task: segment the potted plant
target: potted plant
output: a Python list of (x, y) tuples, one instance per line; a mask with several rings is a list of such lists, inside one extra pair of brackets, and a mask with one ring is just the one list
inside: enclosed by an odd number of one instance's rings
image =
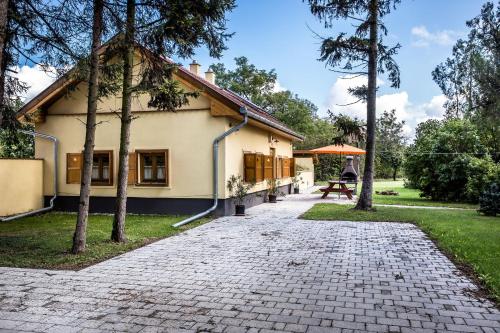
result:
[(236, 176), (232, 174), (227, 182), (227, 188), (230, 194), (230, 197), (234, 199), (235, 203), (235, 216), (245, 216), (245, 210), (244, 199), (248, 192), (254, 185), (250, 183), (245, 183), (241, 175)]
[(268, 194), (268, 198), (270, 203), (274, 203), (278, 202), (276, 200), (279, 193), (279, 188), (280, 184), (279, 180), (275, 179), (269, 179), (267, 180)]
[(292, 177), (292, 182), (294, 190), (294, 194), (299, 194), (300, 192), (300, 184), (303, 184), (303, 178), (298, 176), (294, 176), (296, 177)]

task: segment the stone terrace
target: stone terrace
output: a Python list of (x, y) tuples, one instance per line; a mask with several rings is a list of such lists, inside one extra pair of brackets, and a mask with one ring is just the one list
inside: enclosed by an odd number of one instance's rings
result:
[(275, 204), (265, 204), (249, 209), (247, 217), (226, 217), (77, 272), (0, 268), (0, 331), (87, 332), (121, 331), (132, 332), (359, 332), (500, 332), (500, 313), (490, 302), (474, 298), (471, 293), (475, 288), (417, 227), (410, 224), (384, 223), (307, 221), (296, 218), (318, 201), (318, 195), (295, 195)]

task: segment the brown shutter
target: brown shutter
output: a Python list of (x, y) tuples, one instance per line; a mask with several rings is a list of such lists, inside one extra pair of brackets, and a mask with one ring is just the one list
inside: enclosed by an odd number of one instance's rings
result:
[(290, 158), (290, 177), (294, 177), (296, 176), (295, 163), (295, 158)]
[(259, 153), (257, 154), (256, 155), (255, 163), (256, 177), (256, 182), (262, 182), (264, 179), (264, 155)]
[(283, 178), (291, 177), (290, 176), (290, 159), (288, 157), (284, 157), (286, 158), (283, 158)]
[(81, 182), (82, 157), (82, 153), (67, 153), (67, 169), (66, 176), (67, 174), (66, 183), (69, 184), (80, 184)]
[(273, 177), (273, 157), (269, 155), (265, 155), (263, 164), (264, 166), (264, 179), (272, 179)]
[(281, 157), (280, 157), (276, 159), (277, 161), (276, 173), (276, 177), (277, 179), (281, 179), (282, 177), (282, 159)]
[(244, 154), (244, 181), (249, 183), (253, 183), (256, 182), (256, 154), (252, 153), (248, 153)]
[(136, 184), (137, 176), (137, 154), (135, 153), (129, 153), (129, 163), (128, 180), (128, 184), (131, 185)]

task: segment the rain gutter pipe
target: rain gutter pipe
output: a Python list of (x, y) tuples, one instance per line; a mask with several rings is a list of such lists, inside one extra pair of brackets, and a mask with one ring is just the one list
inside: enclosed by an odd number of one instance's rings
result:
[(218, 160), (219, 142), (223, 140), (224, 138), (237, 131), (246, 125), (248, 121), (248, 114), (246, 108), (241, 107), (239, 111), (244, 117), (243, 121), (222, 134), (213, 140), (213, 187), (214, 191), (213, 196), (213, 205), (208, 209), (200, 213), (190, 217), (177, 223), (172, 226), (178, 228), (179, 227), (186, 224), (190, 223), (198, 219), (207, 215), (216, 210), (218, 203), (218, 179), (219, 181), (218, 172), (218, 166), (219, 162)]
[(0, 222), (4, 222), (11, 221), (16, 219), (33, 215), (49, 211), (53, 209), (54, 205), (54, 201), (57, 196), (58, 182), (57, 178), (58, 172), (58, 167), (57, 163), (58, 159), (58, 141), (56, 137), (49, 135), (32, 131), (20, 130), (19, 131), (25, 134), (35, 136), (33, 137), (38, 137), (49, 140), (53, 142), (54, 171), (54, 179), (53, 183), (54, 189), (54, 196), (50, 199), (49, 206), (39, 209), (23, 213), (17, 214), (4, 218), (0, 218)]

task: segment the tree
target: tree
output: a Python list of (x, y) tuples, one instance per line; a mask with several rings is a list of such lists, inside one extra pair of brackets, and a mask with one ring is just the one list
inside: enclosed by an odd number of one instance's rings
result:
[(403, 132), (403, 128), (405, 124), (405, 121), (398, 122), (394, 108), (391, 112), (385, 111), (383, 112), (382, 116), (377, 119), (376, 134), (378, 145), (376, 156), (384, 170), (391, 169), (393, 173), (391, 173), (393, 180), (396, 180), (398, 171), (403, 162), (406, 138)]
[(69, 1), (60, 3), (40, 0), (0, 0), (0, 128), (8, 128), (12, 130), (19, 126), (15, 113), (21, 96), (29, 87), (16, 77), (16, 67), (22, 61), (33, 64), (44, 64), (43, 70), (52, 65), (58, 64), (60, 68), (66, 68), (68, 59), (74, 59), (75, 55), (65, 37), (72, 34), (79, 26), (71, 24), (70, 19), (76, 16), (58, 15), (65, 11), (73, 3)]
[(400, 84), (400, 77), (399, 68), (393, 58), (400, 46), (399, 44), (392, 48), (388, 47), (383, 43), (382, 36), (387, 34), (387, 29), (381, 20), (385, 16), (401, 1), (399, 0), (308, 0), (310, 7), (311, 13), (324, 23), (326, 28), (332, 28), (333, 24), (336, 19), (350, 20), (355, 22), (355, 32), (350, 37), (344, 31), (336, 37), (324, 38), (322, 42), (320, 60), (325, 62), (329, 66), (338, 68), (337, 72), (355, 76), (367, 76), (369, 84), (349, 90), (360, 101), (365, 101), (367, 106), (366, 155), (362, 189), (355, 209), (368, 210), (372, 209), (372, 199), (375, 151), (377, 74), (388, 73), (388, 78), (391, 83), (391, 87), (397, 88)]
[(466, 39), (458, 40), (452, 51), (452, 56), (447, 59), (432, 72), (433, 78), (448, 99), (445, 105), (448, 117), (464, 118), (473, 122), (478, 129), (482, 140), (498, 163), (500, 158), (500, 106), (500, 4), (495, 7), (494, 2), (488, 2), (482, 6), (481, 14), (466, 23), (470, 30)]
[[(126, 241), (125, 226), (129, 155), (130, 127), (132, 121), (131, 100), (133, 94), (147, 92), (150, 96), (149, 107), (154, 107), (159, 110), (172, 111), (188, 102), (188, 97), (197, 96), (197, 92), (185, 92), (174, 79), (173, 75), (177, 65), (165, 63), (160, 57), (170, 57), (174, 54), (182, 58), (194, 55), (195, 48), (204, 45), (208, 47), (211, 56), (220, 57), (222, 52), (225, 48), (225, 41), (232, 35), (226, 33), (225, 20), (225, 13), (234, 8), (234, 0), (218, 0), (207, 2), (176, 0), (169, 1), (151, 0), (141, 3), (140, 16), (136, 17), (136, 4), (134, 0), (127, 0), (127, 10), (124, 42), (121, 47), (123, 60), (123, 79), (120, 144), (117, 194), (111, 239), (118, 242)], [(137, 44), (148, 49), (144, 54), (144, 60), (146, 64), (143, 71), (139, 75), (139, 84), (133, 87), (134, 50)], [(151, 51), (153, 56), (145, 55)]]
[(350, 144), (354, 144), (359, 147), (365, 145), (366, 139), (366, 125), (360, 120), (356, 117), (352, 118), (347, 115), (341, 114), (335, 115), (329, 109), (329, 118), (333, 124), (334, 130), (333, 135), (332, 142), (337, 145)]
[(417, 126), (415, 142), (409, 146), (405, 154), (405, 173), (411, 185), (419, 189), (422, 196), (428, 197), (433, 200), (448, 201), (466, 201), (477, 202), (481, 193), (490, 182), (498, 180), (499, 166), (493, 162), (485, 147), (482, 143), (477, 129), (470, 121), (459, 119), (446, 119), (442, 121), (429, 120)]
[(220, 63), (211, 65), (210, 67), (215, 74), (217, 85), (223, 88), (228, 89), (236, 93), (258, 105), (263, 107), (267, 106), (265, 97), (272, 93), (277, 83), (277, 75), (274, 69), (267, 71), (263, 69), (259, 69), (254, 65), (249, 63), (248, 59), (243, 56), (234, 58), (237, 67), (233, 70), (229, 70), (225, 68), (224, 64)]
[(267, 112), (295, 131), (306, 136), (304, 142), (296, 143), (296, 147), (302, 149), (315, 148), (319, 145), (325, 145), (329, 143), (331, 139), (329, 136), (330, 131), (324, 128), (332, 125), (326, 120), (320, 119), (317, 114), (318, 109), (316, 105), (310, 101), (299, 96), (288, 90), (275, 92), (278, 76), (274, 69), (268, 71), (261, 69), (250, 63), (245, 56), (235, 58), (236, 68), (233, 70), (227, 70), (223, 64), (215, 64), (209, 67), (214, 71), (216, 78), (216, 84), (223, 88), (231, 90), (261, 107)]
[(97, 107), (99, 96), (100, 60), (99, 51), (101, 47), (104, 28), (103, 18), (104, 14), (104, 0), (93, 0), (92, 28), (92, 42), (90, 52), (88, 83), (86, 125), (85, 140), (83, 156), (83, 165), (81, 179), (79, 202), (77, 220), (75, 230), (73, 237), (72, 253), (77, 254), (83, 252), (86, 246), (86, 231), (88, 216), (91, 179), (92, 175), (93, 155), (94, 149)]

